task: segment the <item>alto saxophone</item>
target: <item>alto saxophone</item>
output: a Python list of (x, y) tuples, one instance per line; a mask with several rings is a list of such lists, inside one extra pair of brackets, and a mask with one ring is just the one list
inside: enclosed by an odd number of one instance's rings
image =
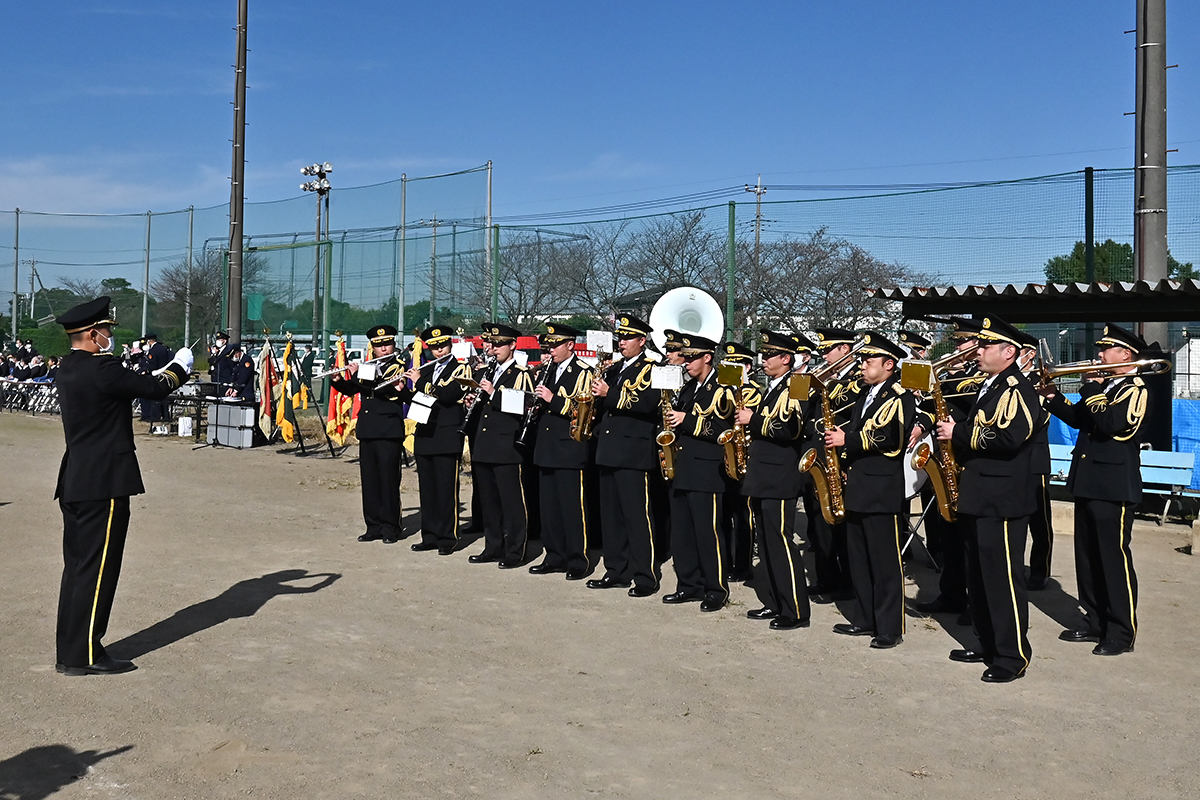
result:
[[(911, 460), (913, 468), (924, 470), (928, 475), (938, 503), (939, 514), (948, 522), (956, 521), (959, 490), (958, 482), (961, 469), (956, 460), (951, 442), (947, 440), (940, 442), (940, 457), (933, 456), (933, 449), (929, 443), (923, 441), (916, 449)], [(950, 421), (951, 417), (941, 390), (940, 381), (934, 380), (932, 391), (938, 421), (944, 422)]]
[[(574, 441), (581, 442), (589, 440), (592, 436), (595, 411), (595, 402), (596, 398), (590, 383), (578, 394), (572, 397), (571, 408), (570, 436)], [(597, 369), (597, 374), (601, 373), (607, 366), (610, 360), (606, 354), (598, 353), (599, 361)]]
[(663, 429), (656, 437), (656, 442), (659, 446), (660, 469), (664, 479), (669, 480), (673, 479), (675, 470), (676, 443), (676, 435), (671, 426), (670, 414), (674, 410), (675, 391), (667, 389), (661, 392), (660, 408), (662, 416)]
[[(750, 436), (744, 425), (735, 422), (734, 427), (721, 433), (716, 440), (725, 447), (724, 464), (726, 473), (731, 479), (740, 480), (744, 478), (747, 467), (747, 456)], [(735, 413), (746, 407), (741, 387), (734, 387), (735, 395)]]
[[(809, 448), (802, 457), (799, 466), (802, 471), (808, 472), (812, 477), (821, 507), (822, 515), (828, 524), (833, 525), (844, 521), (846, 515), (840, 459), (836, 446), (826, 445), (824, 449), (824, 460), (819, 459), (816, 448)], [(821, 393), (822, 420), (824, 431), (832, 430), (836, 425), (826, 386), (819, 384), (815, 389)]]

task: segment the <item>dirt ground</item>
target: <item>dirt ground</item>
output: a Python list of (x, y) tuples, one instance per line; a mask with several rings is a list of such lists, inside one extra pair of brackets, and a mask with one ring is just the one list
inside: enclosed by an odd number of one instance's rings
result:
[[(946, 653), (971, 635), (952, 620), (910, 617), (903, 646), (883, 652), (829, 630), (841, 617), (836, 605), (814, 605), (812, 628), (778, 633), (743, 616), (758, 604), (752, 587), (735, 585), (730, 607), (713, 615), (562, 580), (466, 562), (479, 541), (450, 557), (354, 540), (362, 530), (353, 449), (342, 459), (297, 458), (273, 448), (193, 450), (191, 440), (138, 435), (139, 453), (148, 493), (135, 499), (124, 568), (106, 643), (115, 655), (137, 659), (139, 670), (123, 676), (68, 678), (54, 672), (54, 615), (61, 562), (61, 517), (52, 496), (63, 440), (58, 420), (4, 414), (0, 416), (0, 585), (7, 587), (0, 659), (0, 798), (347, 798), (781, 797), (1160, 798), (1198, 796), (1195, 749), (1200, 723), (1196, 686), (1199, 625), (1189, 614), (1200, 602), (1200, 560), (1176, 550), (1192, 541), (1189, 526), (1139, 521), (1133, 546), (1141, 587), (1137, 651), (1114, 659), (1056, 640), (1075, 607), (1069, 506), (1059, 506), (1053, 588), (1033, 594), (1030, 637), (1035, 656), (1026, 678), (1008, 685), (983, 684), (980, 666), (949, 662)], [(910, 565), (909, 597), (935, 595), (937, 577), (918, 560)], [(416, 511), (415, 475), (404, 472), (406, 516)]]

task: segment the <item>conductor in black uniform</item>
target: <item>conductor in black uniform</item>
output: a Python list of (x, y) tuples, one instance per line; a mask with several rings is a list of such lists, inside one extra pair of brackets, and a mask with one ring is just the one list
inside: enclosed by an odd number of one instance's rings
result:
[(645, 597), (658, 592), (661, 574), (655, 551), (650, 492), (650, 471), (659, 469), (654, 430), (660, 416), (660, 392), (650, 389), (653, 363), (645, 354), (645, 342), (652, 329), (643, 321), (631, 315), (621, 315), (615, 333), (623, 360), (610, 367), (592, 383), (600, 418), (596, 428), (596, 464), (600, 470), (600, 490), (605, 576), (588, 581), (587, 587), (597, 589), (628, 587), (630, 596)]
[(855, 600), (850, 623), (835, 624), (834, 632), (849, 635), (874, 634), (870, 647), (880, 650), (900, 645), (904, 628), (904, 579), (900, 548), (900, 519), (905, 503), (903, 463), (910, 429), (915, 416), (915, 397), (900, 386), (898, 364), (908, 353), (876, 332), (865, 333), (859, 355), (862, 362), (862, 392), (856, 396), (847, 425), (825, 432), (825, 446), (844, 446), (846, 529), (848, 564)]
[(232, 372), (233, 364), (231, 360), (232, 350), (227, 333), (218, 332), (215, 337), (215, 344), (210, 348), (209, 363), (210, 380), (217, 385), (219, 394), (223, 396), (229, 387), (232, 379)]
[(105, 296), (72, 308), (57, 318), (70, 338), (71, 351), (63, 358), (57, 381), (66, 446), (55, 492), (64, 518), (64, 565), (59, 600), (57, 630), (57, 670), (68, 675), (113, 674), (134, 670), (134, 663), (109, 656), (101, 642), (106, 630), (119, 576), (130, 513), (130, 496), (145, 492), (134, 447), (130, 402), (138, 397), (160, 400), (188, 379), (193, 359), (190, 349), (181, 348), (158, 376), (144, 375), (125, 369), (113, 355), (112, 319), (109, 298)]
[(498, 562), (501, 568), (510, 569), (526, 564), (528, 516), (522, 475), (524, 455), (515, 445), (524, 417), (523, 413), (509, 413), (502, 410), (503, 388), (528, 393), (533, 388), (526, 368), (516, 363), (514, 355), (516, 340), (522, 334), (514, 328), (500, 323), (489, 323), (487, 331), (495, 366), (488, 372), (474, 375), (484, 393), (478, 399), (476, 433), (472, 448), (472, 464), (475, 490), (481, 495), (485, 544), (482, 552), (469, 558), (472, 563)]
[[(414, 551), (437, 550), (441, 556), (454, 553), (458, 539), (459, 478), (464, 442), (464, 413), (462, 402), (466, 389), (457, 377), (472, 378), (470, 367), (457, 361), (452, 354), (452, 328), (436, 324), (422, 332), (420, 337), (429, 350), (433, 360), (406, 373), (413, 386), (402, 393), (401, 401), (429, 408), (427, 421), (418, 423), (414, 432), (414, 452), (418, 474), (422, 527), (422, 541), (411, 546)], [(410, 407), (410, 416), (416, 410)]]
[[(1147, 409), (1147, 388), (1132, 365), (1127, 369), (1084, 382), (1079, 403), (1072, 405), (1052, 388), (1047, 391), (1049, 408), (1053, 414), (1080, 431), (1073, 453), (1067, 488), (1075, 497), (1074, 519), (1075, 559), (1080, 604), (1085, 612), (1082, 626), (1059, 634), (1064, 641), (1097, 643), (1093, 654), (1111, 656), (1133, 651), (1137, 630), (1136, 606), (1138, 586), (1131, 553), (1132, 514), (1142, 495), (1139, 440)], [(1101, 364), (1119, 364), (1131, 361), (1148, 346), (1140, 336), (1110, 323), (1097, 343)]]
[(357, 538), (362, 542), (381, 540), (389, 545), (402, 538), (400, 490), (400, 462), (405, 434), (403, 407), (400, 401), (402, 389), (394, 383), (389, 386), (381, 385), (400, 376), (404, 368), (394, 357), (396, 329), (389, 325), (377, 325), (366, 331), (376, 357), (391, 359), (372, 364), (369, 370), (374, 373), (370, 378), (360, 377), (360, 364), (350, 364), (342, 374), (347, 377), (336, 377), (330, 382), (333, 388), (345, 395), (360, 394), (360, 406), (355, 432), (360, 444), (359, 453), (363, 513), (366, 531)]
[(749, 500), (763, 570), (766, 574), (767, 605), (747, 612), (749, 619), (770, 620), (772, 629), (787, 630), (808, 626), (811, 612), (805, 583), (803, 562), (793, 542), (797, 500), (801, 492), (803, 475), (799, 470), (806, 401), (790, 398), (789, 383), (794, 357), (801, 342), (800, 337), (762, 329), (758, 346), (768, 383), (764, 394), (756, 408), (743, 408), (737, 412), (736, 422), (744, 426), (750, 436), (745, 477), (742, 484), (742, 492)]
[(950, 660), (989, 665), (980, 679), (994, 683), (1009, 682), (1023, 676), (1030, 662), (1031, 650), (1027, 636), (1028, 610), (1023, 564), (1030, 515), (1036, 510), (1038, 485), (1033, 472), (1035, 434), (1042, 421), (1039, 397), (1016, 363), (1020, 348), (1032, 338), (997, 317), (986, 316), (978, 335), (980, 345), (977, 355), (980, 372), (987, 374), (963, 422), (937, 422), (937, 439), (951, 442), (962, 469), (957, 509), (959, 530), (967, 545), (970, 610), (981, 648), (951, 650)]
[(549, 364), (542, 367), (549, 370), (534, 392), (545, 406), (537, 421), (538, 428), (532, 461), (539, 471), (540, 505), (544, 554), (543, 561), (528, 568), (533, 575), (565, 572), (567, 580), (580, 580), (590, 574), (588, 513), (585, 476), (590, 446), (588, 441), (577, 441), (570, 435), (574, 404), (572, 397), (590, 394), (595, 372), (574, 354), (575, 340), (585, 334), (571, 326), (551, 321), (542, 339), (548, 349)]

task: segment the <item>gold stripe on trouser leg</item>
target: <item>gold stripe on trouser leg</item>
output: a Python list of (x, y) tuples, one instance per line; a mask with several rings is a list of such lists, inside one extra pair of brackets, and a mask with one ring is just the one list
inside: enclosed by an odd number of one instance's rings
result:
[(583, 470), (579, 470), (579, 509), (581, 514), (583, 537), (583, 551), (587, 567), (590, 571), (591, 566), (590, 559), (588, 555), (587, 517), (585, 495), (585, 491), (584, 474)]
[(656, 574), (656, 554), (654, 538), (654, 531), (649, 507), (648, 472), (644, 472), (645, 511), (645, 515), (650, 542), (651, 557), (650, 569), (652, 577)]
[(1126, 555), (1125, 536), (1125, 528), (1124, 523), (1127, 505), (1123, 502), (1120, 520), (1119, 537), (1119, 545), (1121, 550), (1126, 579), (1126, 584), (1130, 613), (1130, 622), (1135, 640), (1137, 632), (1135, 604), (1132, 587), (1129, 559)]
[(900, 543), (899, 520), (899, 515), (893, 515), (895, 542), (896, 547), (897, 563), (898, 570), (900, 574), (901, 602), (900, 606), (901, 626), (901, 634), (906, 633), (906, 620), (904, 612), (905, 603), (904, 594), (904, 575), (902, 555)]
[(523, 542), (521, 561), (524, 562), (527, 547), (528, 535), (528, 508), (526, 503), (523, 476), (523, 468), (521, 464), (518, 464), (519, 493), (522, 503), (523, 510), (526, 517), (526, 536)]
[(792, 553), (786, 532), (786, 526), (783, 519), (787, 500), (780, 500), (780, 536), (783, 542), (784, 550), (787, 556), (789, 567), (789, 578), (792, 587), (793, 603), (797, 613), (799, 613), (798, 590), (796, 578), (796, 572)]
[(107, 552), (109, 545), (112, 523), (115, 512), (115, 499), (110, 499), (110, 511), (106, 527), (106, 532), (99, 573), (97, 577), (96, 586), (88, 631), (88, 664), (96, 663), (93, 650), (95, 621), (99, 597), (107, 556)]
[[(453, 525), (452, 531), (455, 541), (458, 541), (459, 518), (459, 503), (460, 483), (461, 461), (462, 457), (461, 452), (456, 462), (454, 491), (453, 514), (452, 513)], [(475, 489), (473, 484), (473, 495)]]
[(1026, 669), (1029, 663), (1022, 644), (1023, 635), (1011, 566), (1011, 554), (1008, 536), (1009, 520), (1004, 519), (1004, 535), (1006, 563), (1012, 608), (1016, 625), (1016, 638), (1017, 650), (1025, 664)]
[(726, 595), (725, 599), (728, 600), (729, 596), (729, 591), (726, 581), (725, 572), (720, 550), (721, 538), (716, 502), (717, 496), (714, 492), (712, 495), (712, 512), (711, 519), (714, 538), (714, 544), (716, 548), (718, 575), (718, 581)]

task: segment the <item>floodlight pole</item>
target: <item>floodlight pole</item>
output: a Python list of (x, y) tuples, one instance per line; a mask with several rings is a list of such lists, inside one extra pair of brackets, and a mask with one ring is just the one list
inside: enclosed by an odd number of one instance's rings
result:
[(11, 333), (14, 343), (17, 336), (18, 328), (18, 322), (19, 272), (19, 262), (20, 258), (19, 241), (19, 232), (20, 210), (18, 206), (15, 211), (14, 256), (13, 294), (12, 305)]
[(241, 342), (242, 307), (243, 251), (244, 219), (245, 137), (246, 119), (245, 115), (246, 89), (248, 0), (238, 0), (237, 50), (235, 72), (235, 112), (231, 184), (230, 215), (228, 296), (226, 325), (232, 342)]

